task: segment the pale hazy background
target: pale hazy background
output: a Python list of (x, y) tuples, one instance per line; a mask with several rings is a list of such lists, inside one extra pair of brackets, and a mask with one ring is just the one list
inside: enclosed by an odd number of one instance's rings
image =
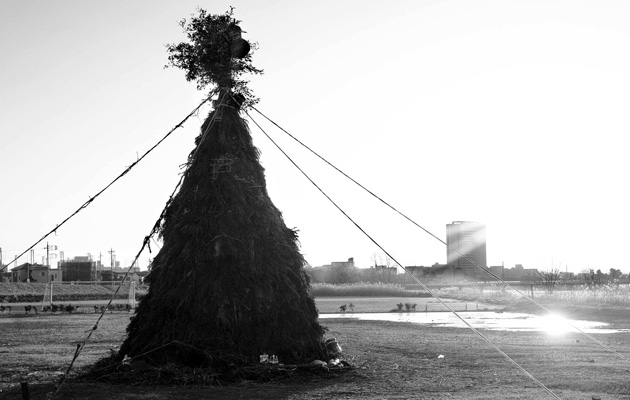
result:
[[(437, 236), (445, 239), (445, 225), (456, 220), (474, 220), (486, 223), (488, 264), (544, 269), (553, 267), (576, 272), (589, 268), (630, 270), (625, 250), (630, 239), (629, 191), (627, 186), (630, 85), (630, 3), (625, 1), (316, 1), (56, 1), (0, 1), (0, 240), (5, 262), (13, 259), (107, 184), (191, 111), (206, 95), (184, 80), (184, 71), (163, 68), (168, 58), (164, 45), (186, 39), (176, 22), (195, 13), (197, 5), (213, 13), (224, 13), (232, 4), (249, 40), (260, 43), (253, 62), (266, 73), (252, 78), (251, 88), (262, 100), (257, 108)], [(89, 253), (109, 266), (109, 248), (126, 267), (141, 246), (174, 187), (201, 123), (211, 109), (207, 107), (109, 190), (47, 240), (71, 257)], [(289, 227), (299, 228), (303, 254), (313, 266), (354, 257), (357, 266), (368, 266), (378, 249), (320, 195), (250, 122), (255, 143), (261, 150), (270, 195)], [(404, 265), (428, 265), (446, 262), (445, 246), (378, 204), (295, 145), (278, 130), (265, 123), (266, 130), (360, 224)], [(36, 247), (36, 262), (44, 255), (45, 241)], [(153, 254), (144, 253), (140, 265), (144, 270)]]

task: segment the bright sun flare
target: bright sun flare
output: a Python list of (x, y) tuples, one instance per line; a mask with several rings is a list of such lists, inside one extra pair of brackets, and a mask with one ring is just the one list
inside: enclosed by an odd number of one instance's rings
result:
[(575, 330), (569, 323), (568, 319), (561, 315), (555, 314), (551, 314), (539, 317), (540, 319), (540, 325), (543, 331), (551, 335), (561, 335)]

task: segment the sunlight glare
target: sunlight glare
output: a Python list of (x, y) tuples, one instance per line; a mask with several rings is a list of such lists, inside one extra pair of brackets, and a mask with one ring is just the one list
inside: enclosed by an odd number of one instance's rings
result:
[(543, 331), (550, 335), (557, 336), (562, 335), (566, 333), (575, 331), (575, 329), (569, 324), (569, 320), (563, 316), (558, 314), (548, 314), (548, 315), (540, 317), (540, 326)]

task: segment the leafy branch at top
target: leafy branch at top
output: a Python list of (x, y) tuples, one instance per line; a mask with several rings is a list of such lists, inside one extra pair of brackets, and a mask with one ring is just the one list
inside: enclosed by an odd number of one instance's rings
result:
[[(196, 81), (198, 90), (202, 90), (208, 86), (214, 86), (213, 91), (225, 91), (229, 90), (244, 96), (246, 106), (256, 104), (258, 100), (247, 86), (248, 81), (241, 78), (247, 73), (262, 74), (262, 70), (255, 68), (252, 64), (252, 55), (251, 51), (241, 58), (234, 57), (230, 51), (236, 34), (240, 39), (240, 31), (239, 22), (233, 18), (233, 8), (223, 14), (209, 14), (203, 9), (198, 9), (199, 15), (191, 17), (188, 21), (184, 19), (179, 22), (189, 41), (176, 44), (170, 44), (166, 46), (169, 54), (167, 67), (171, 66), (185, 70), (187, 81)], [(258, 48), (257, 43), (250, 44), (252, 52)]]

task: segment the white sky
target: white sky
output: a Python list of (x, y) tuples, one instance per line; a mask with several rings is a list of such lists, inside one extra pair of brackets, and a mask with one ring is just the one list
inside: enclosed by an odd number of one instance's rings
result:
[[(630, 3), (625, 1), (328, 1), (308, 2), (282, 1), (16, 1), (0, 1), (0, 240), (5, 262), (22, 252), (112, 180), (190, 112), (205, 96), (176, 69), (163, 69), (168, 57), (164, 45), (186, 39), (176, 21), (194, 14), (197, 5), (218, 14), (234, 5), (247, 39), (260, 43), (253, 62), (266, 73), (252, 78), (251, 88), (261, 99), (259, 109), (332, 162), (440, 238), (445, 238), (445, 225), (456, 220), (474, 220), (486, 223), (488, 264), (547, 269), (551, 266), (578, 272), (586, 268), (630, 270), (630, 261), (623, 251), (630, 240), (630, 192), (627, 186), (630, 85)], [(205, 107), (200, 116), (193, 119), (122, 179), (48, 239), (71, 257), (89, 253), (109, 264), (107, 250), (114, 248), (118, 260), (128, 266), (163, 208), (209, 108)], [(261, 150), (270, 195), (289, 227), (299, 228), (303, 254), (313, 266), (354, 257), (358, 266), (368, 266), (377, 249), (297, 172), (250, 122), (255, 143)], [(444, 245), (380, 205), (298, 147), (268, 123), (264, 127), (338, 204), (404, 265), (429, 265), (447, 260)], [(36, 246), (36, 262), (44, 255), (45, 241)], [(143, 270), (152, 254), (146, 253), (140, 258)]]

